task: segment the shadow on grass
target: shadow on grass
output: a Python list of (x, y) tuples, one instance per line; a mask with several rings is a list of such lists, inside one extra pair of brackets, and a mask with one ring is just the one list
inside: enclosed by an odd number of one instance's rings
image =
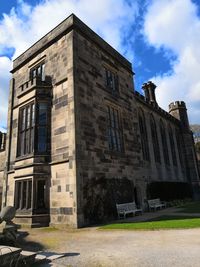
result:
[(176, 208), (180, 209), (180, 210), (176, 212), (181, 213), (199, 213), (199, 217), (200, 215), (200, 201), (194, 201), (196, 202), (191, 202), (184, 205), (182, 205)]
[(40, 251), (46, 249), (46, 247), (42, 244), (38, 242), (27, 240), (25, 239), (28, 237), (29, 233), (26, 231), (19, 231), (19, 236), (17, 240), (17, 246), (22, 248), (24, 250), (29, 250), (35, 252)]
[(192, 219), (196, 219), (200, 218), (200, 214), (199, 216), (192, 216), (176, 215), (161, 215), (163, 216), (158, 216), (158, 217), (147, 220), (145, 222), (161, 221), (176, 220)]

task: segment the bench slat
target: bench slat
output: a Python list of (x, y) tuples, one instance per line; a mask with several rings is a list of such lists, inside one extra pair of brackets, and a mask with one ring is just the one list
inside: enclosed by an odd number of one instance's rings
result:
[(136, 203), (134, 202), (128, 202), (130, 203), (116, 204), (116, 206), (118, 214), (119, 219), (121, 214), (122, 216), (123, 214), (124, 219), (126, 216), (126, 214), (133, 213), (134, 215), (138, 212), (141, 212), (142, 214), (142, 210), (137, 208)]
[(151, 210), (152, 209), (156, 210), (158, 208), (166, 207), (166, 203), (161, 202), (159, 198), (155, 199), (148, 200), (149, 209)]

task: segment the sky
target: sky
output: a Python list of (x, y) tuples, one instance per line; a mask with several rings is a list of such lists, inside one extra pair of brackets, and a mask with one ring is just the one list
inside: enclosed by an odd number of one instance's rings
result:
[(10, 74), (9, 72), (12, 68), (12, 61), (30, 46), (72, 13), (76, 15), (130, 61), (133, 65), (135, 89), (141, 93), (141, 87), (143, 83), (151, 80), (157, 85), (156, 94), (158, 104), (167, 111), (169, 103), (179, 100), (186, 102), (189, 118), (191, 124), (200, 124), (200, 51), (199, 47), (200, 41), (200, 0), (100, 0), (53, 0), (0, 0), (0, 131), (6, 131), (7, 123), (7, 112), (9, 85)]

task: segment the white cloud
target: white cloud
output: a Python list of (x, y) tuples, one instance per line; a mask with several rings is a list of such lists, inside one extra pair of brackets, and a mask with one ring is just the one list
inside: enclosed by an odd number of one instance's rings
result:
[(197, 14), (197, 6), (190, 0), (161, 0), (163, 1), (154, 0), (147, 10), (144, 23), (144, 33), (148, 43), (158, 49), (161, 48), (169, 49), (176, 55), (177, 59), (171, 62), (172, 68), (172, 72), (153, 77), (151, 78), (157, 85), (157, 98), (162, 107), (167, 108), (169, 103), (176, 100), (182, 100), (186, 102), (191, 123), (200, 123), (200, 51), (199, 47), (200, 41), (200, 19)]
[[(76, 14), (81, 19), (113, 46), (117, 49), (122, 52), (124, 48), (121, 44), (123, 40), (124, 30), (130, 28), (135, 19), (135, 16), (137, 12), (137, 6), (136, 1), (128, 3), (126, 0), (117, 0), (117, 4), (115, 0), (101, 0), (100, 2), (97, 0), (89, 1), (91, 0), (45, 0), (33, 7), (22, 0), (18, 0), (18, 8), (12, 8), (9, 14), (4, 14), (3, 18), (0, 22), (0, 54), (2, 55), (9, 48), (14, 48), (15, 52), (13, 58), (15, 58), (64, 19), (72, 13)], [(0, 89), (1, 100), (0, 105), (0, 126), (5, 124), (7, 112), (8, 80), (8, 72), (11, 68), (10, 61), (7, 57), (0, 57), (0, 64), (1, 68), (0, 77), (1, 84)]]
[(21, 0), (20, 0), (18, 9), (12, 9), (9, 15), (4, 14), (4, 18), (0, 23), (0, 33), (1, 37), (0, 41), (0, 45), (15, 47), (16, 49), (15, 57), (17, 56), (54, 27), (73, 12), (88, 25), (102, 36), (113, 46), (118, 49), (121, 49), (122, 36), (124, 32), (124, 26), (127, 30), (134, 21), (137, 10), (136, 2), (131, 4), (124, 0), (118, 0), (117, 5), (115, 0), (102, 0), (100, 4), (98, 0), (89, 1), (91, 0), (48, 0), (42, 2), (34, 7), (29, 6), (28, 4)]

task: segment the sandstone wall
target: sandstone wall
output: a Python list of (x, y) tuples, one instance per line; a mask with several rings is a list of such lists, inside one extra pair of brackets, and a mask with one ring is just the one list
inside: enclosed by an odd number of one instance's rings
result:
[(1, 151), (0, 154), (0, 210), (1, 208), (2, 203), (2, 199), (3, 183), (4, 174), (5, 164), (5, 151)]
[[(73, 36), (73, 30), (54, 42), (47, 48), (39, 51), (31, 60), (13, 73), (14, 83), (14, 87), (13, 110), (11, 106), (12, 101), (10, 99), (10, 114), (12, 111), (12, 129), (8, 132), (12, 134), (10, 149), (10, 170), (8, 174), (8, 181), (9, 187), (7, 195), (7, 205), (13, 205), (14, 200), (15, 180), (30, 178), (35, 180), (41, 178), (41, 175), (47, 179), (47, 184), (49, 192), (49, 206), (51, 217), (50, 223), (54, 224), (61, 223), (77, 226), (76, 215), (76, 181), (75, 177), (76, 171), (75, 159), (74, 122), (74, 103), (73, 80), (73, 52), (72, 48)], [(49, 159), (45, 157), (31, 156), (20, 158), (16, 158), (17, 150), (18, 128), (19, 108), (30, 102), (39, 100), (37, 93), (40, 88), (36, 86), (34, 90), (23, 92), (24, 95), (20, 96), (21, 92), (21, 85), (30, 80), (30, 69), (40, 62), (45, 62), (45, 73), (46, 79), (52, 86), (51, 93), (52, 97), (51, 104), (50, 120), (51, 128), (50, 149), (51, 153)], [(40, 173), (39, 177), (36, 173)], [(8, 115), (11, 119), (11, 114)]]

